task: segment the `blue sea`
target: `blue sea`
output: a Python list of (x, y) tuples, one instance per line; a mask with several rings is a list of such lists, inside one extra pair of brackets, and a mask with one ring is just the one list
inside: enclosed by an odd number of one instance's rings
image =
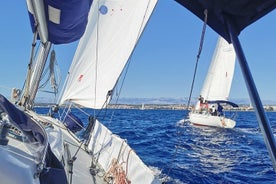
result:
[[(276, 183), (276, 173), (273, 168), (267, 149), (254, 112), (237, 112), (236, 120), (237, 122), (235, 129), (227, 129), (192, 126), (184, 121), (187, 117), (187, 111), (179, 110), (117, 110), (107, 110), (104, 117), (101, 121), (114, 133), (118, 134), (122, 138), (127, 139), (128, 143), (136, 152), (145, 163), (159, 175), (165, 182), (170, 184), (195, 183), (216, 183), (225, 184), (238, 183), (245, 184)], [(270, 121), (273, 133), (276, 134), (276, 112), (268, 112), (267, 115)], [(38, 109), (38, 112), (45, 112), (45, 109)]]

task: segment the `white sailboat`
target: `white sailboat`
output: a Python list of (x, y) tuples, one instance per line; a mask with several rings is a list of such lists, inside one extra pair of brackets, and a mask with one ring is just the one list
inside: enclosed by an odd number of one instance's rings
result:
[(236, 107), (238, 106), (232, 102), (228, 101), (228, 99), (231, 87), (234, 72), (236, 55), (232, 44), (228, 44), (226, 40), (221, 37), (219, 37), (215, 51), (206, 77), (204, 83), (203, 87), (200, 94), (201, 99), (199, 99), (193, 111), (189, 113), (189, 120), (192, 124), (210, 126), (220, 127), (227, 128), (231, 128), (235, 127), (236, 123), (233, 119), (226, 117), (222, 111), (223, 107), (222, 105), (230, 105)]
[[(59, 1), (27, 0), (27, 4), (30, 15), (30, 19), (33, 25), (34, 39), (32, 46), (35, 46), (36, 39), (40, 37), (40, 50), (35, 58), (32, 51), (26, 83), (21, 97), (14, 105), (3, 96), (0, 96), (0, 110), (1, 114), (0, 123), (1, 127), (0, 152), (0, 171), (1, 182), (6, 184), (13, 183), (29, 184), (34, 183), (76, 183), (80, 184), (91, 183), (160, 183), (154, 175), (153, 171), (147, 167), (125, 140), (114, 134), (98, 121), (96, 114), (87, 114), (88, 127), (83, 127), (79, 118), (70, 108), (75, 107), (75, 109), (80, 107), (97, 109), (106, 107), (112, 95), (112, 91), (142, 32), (158, 0), (121, 0), (117, 1), (107, 0), (83, 1), (76, 3), (72, 1)], [(70, 69), (60, 102), (60, 109), (66, 110), (61, 115), (54, 118), (53, 114), (59, 107), (55, 107), (50, 115), (41, 115), (33, 112), (34, 101), (43, 70), (52, 44), (63, 44), (72, 42), (81, 38)], [(76, 136), (80, 131), (83, 137)]]
[(143, 110), (145, 110), (145, 106), (144, 103), (143, 103), (140, 109)]

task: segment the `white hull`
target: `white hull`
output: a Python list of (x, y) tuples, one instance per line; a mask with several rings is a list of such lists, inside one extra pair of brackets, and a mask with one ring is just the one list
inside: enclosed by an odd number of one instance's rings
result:
[[(132, 150), (125, 140), (121, 139), (118, 135), (114, 134), (107, 128), (97, 120), (94, 128), (91, 134), (91, 138), (87, 148), (82, 147), (80, 154), (75, 162), (77, 162), (74, 166), (74, 176), (73, 181), (78, 184), (95, 183), (102, 183), (108, 176), (107, 172), (113, 167), (112, 160), (116, 160), (122, 167), (125, 173), (127, 178), (132, 184), (147, 183), (160, 183), (155, 178), (153, 171), (149, 169), (137, 155), (133, 149)], [(69, 149), (72, 155), (77, 150), (77, 146), (72, 146), (71, 144), (79, 145), (80, 143), (75, 140), (72, 136), (66, 129), (61, 129), (62, 134), (65, 140), (65, 142), (69, 141)], [(95, 175), (98, 177), (91, 177), (90, 171), (92, 156), (97, 170), (101, 169), (101, 174)], [(61, 126), (60, 122), (48, 116), (40, 116), (40, 118), (46, 119), (54, 125)], [(106, 173), (105, 177), (99, 177), (99, 175), (102, 176)], [(56, 152), (60, 152), (60, 149), (57, 149)]]
[(189, 114), (189, 120), (191, 124), (204, 126), (208, 126), (224, 128), (234, 128), (236, 124), (236, 123), (234, 120), (227, 118), (223, 116), (212, 116), (211, 114), (207, 113), (202, 113), (192, 112), (190, 113)]

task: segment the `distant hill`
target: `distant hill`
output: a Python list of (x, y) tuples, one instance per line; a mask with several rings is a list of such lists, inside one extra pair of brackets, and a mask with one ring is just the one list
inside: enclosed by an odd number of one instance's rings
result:
[[(162, 98), (119, 98), (118, 102), (117, 102), (115, 103), (121, 104), (139, 105), (142, 104), (187, 104), (188, 102), (188, 97), (182, 98), (164, 98), (160, 97)], [(236, 103), (236, 104), (243, 105), (248, 105), (250, 104), (250, 100), (246, 98), (234, 98), (229, 100)], [(54, 104), (55, 102), (55, 100), (53, 99), (49, 99), (44, 97), (40, 97), (36, 99), (36, 103), (50, 103)], [(264, 100), (262, 101), (263, 105), (276, 105), (276, 100)], [(192, 99), (190, 103), (193, 104), (195, 104), (197, 100), (195, 97), (194, 99)], [(110, 104), (115, 104), (114, 100), (110, 102), (112, 103)]]
[[(120, 98), (117, 103), (122, 104), (187, 104), (188, 102), (188, 97), (184, 98)], [(236, 103), (237, 104), (243, 104), (248, 105), (250, 104), (250, 100), (247, 98), (234, 98), (229, 100), (232, 101)], [(276, 100), (264, 100), (262, 101), (263, 105), (276, 105)], [(197, 101), (197, 99), (192, 99), (190, 103), (194, 105)], [(111, 103), (113, 103), (112, 101)]]
[[(187, 103), (187, 100), (180, 98), (120, 98), (117, 103), (122, 104), (183, 104)], [(113, 102), (111, 101), (111, 103), (115, 103)]]

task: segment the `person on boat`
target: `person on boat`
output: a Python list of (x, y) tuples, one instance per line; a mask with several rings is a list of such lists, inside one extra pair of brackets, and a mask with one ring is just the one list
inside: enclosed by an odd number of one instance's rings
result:
[(204, 98), (200, 95), (198, 99), (200, 103), (200, 104), (201, 109), (204, 103)]
[(218, 116), (223, 116), (223, 108), (218, 102)]
[(205, 107), (208, 111), (209, 107), (208, 102), (206, 99), (203, 104), (204, 105), (204, 109)]
[(214, 105), (211, 105), (213, 106), (209, 109), (211, 110), (211, 114), (212, 116), (216, 116), (217, 115), (217, 111)]

